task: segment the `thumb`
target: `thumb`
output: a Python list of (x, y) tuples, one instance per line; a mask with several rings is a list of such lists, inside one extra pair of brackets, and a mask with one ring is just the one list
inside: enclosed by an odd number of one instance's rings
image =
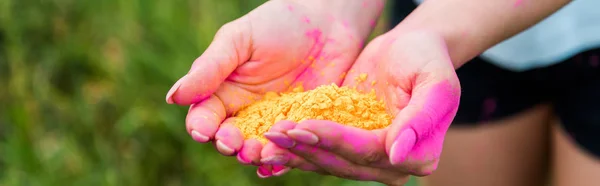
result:
[(386, 150), (390, 157), (390, 163), (396, 165), (402, 163), (408, 158), (412, 160), (423, 161), (433, 160), (438, 159), (442, 149), (444, 136), (457, 111), (460, 98), (460, 90), (456, 76), (443, 80), (425, 80), (425, 82), (416, 85), (411, 94), (412, 96), (407, 106), (398, 112), (398, 114), (393, 121), (389, 131), (386, 137)]
[(242, 18), (229, 23), (221, 27), (217, 33), (209, 46), (200, 57), (195, 60), (190, 70), (187, 74), (177, 81), (167, 94), (166, 101), (170, 104), (176, 103), (182, 105), (187, 105), (199, 102), (207, 98), (214, 93), (224, 80), (241, 64), (249, 59), (251, 49), (249, 33), (251, 33), (248, 26), (247, 27)]

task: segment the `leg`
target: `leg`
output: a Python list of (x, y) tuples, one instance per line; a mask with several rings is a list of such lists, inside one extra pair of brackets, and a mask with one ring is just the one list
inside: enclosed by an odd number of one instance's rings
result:
[(553, 182), (553, 186), (597, 186), (600, 182), (600, 159), (585, 151), (579, 147), (577, 145), (558, 125), (558, 121), (557, 120), (552, 128), (553, 156), (552, 160), (553, 164), (552, 172)]
[(561, 75), (570, 77), (558, 79), (557, 84), (561, 85), (563, 91), (556, 104), (556, 111), (561, 120), (555, 120), (552, 131), (553, 152), (552, 167), (553, 182), (555, 186), (595, 186), (600, 185), (600, 72), (600, 68), (595, 66), (600, 55), (600, 49), (585, 52), (577, 56), (580, 63), (565, 64), (563, 69), (571, 69), (568, 71), (562, 71)]
[(431, 175), (420, 179), (421, 185), (430, 186), (534, 186), (545, 184), (545, 173), (547, 143), (549, 107), (541, 105), (533, 108), (516, 115), (497, 121), (482, 124), (478, 127), (468, 128), (452, 128), (447, 134), (438, 170)]
[(420, 179), (424, 186), (531, 186), (542, 185), (546, 174), (545, 167), (547, 160), (548, 125), (550, 112), (549, 106), (542, 104), (549, 95), (543, 91), (547, 88), (540, 82), (539, 75), (543, 75), (544, 71), (512, 72), (495, 66), (480, 58), (476, 58), (456, 71), (463, 90), (458, 112), (450, 129), (446, 135), (438, 169), (431, 175)]

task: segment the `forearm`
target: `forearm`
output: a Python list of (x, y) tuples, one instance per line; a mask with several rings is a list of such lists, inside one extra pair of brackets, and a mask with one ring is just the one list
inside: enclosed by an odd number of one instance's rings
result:
[(496, 44), (524, 30), (542, 20), (570, 2), (570, 0), (487, 0), (483, 1), (477, 0), (426, 0), (391, 32), (394, 34), (400, 34), (405, 31), (410, 30), (420, 30), (431, 31), (441, 35), (444, 39), (448, 48), (450, 56), (456, 69), (474, 57)]
[(313, 10), (327, 14), (329, 16), (330, 20), (341, 24), (343, 29), (350, 29), (356, 31), (357, 35), (362, 38), (366, 38), (370, 34), (383, 10), (386, 0), (293, 0), (300, 4), (304, 5)]

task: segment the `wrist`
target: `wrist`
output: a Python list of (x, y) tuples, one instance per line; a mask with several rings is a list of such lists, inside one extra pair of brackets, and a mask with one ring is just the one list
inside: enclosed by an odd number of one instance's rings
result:
[(455, 68), (459, 67), (481, 53), (493, 46), (535, 24), (567, 4), (571, 0), (534, 0), (519, 4), (515, 4), (511, 1), (502, 1), (500, 0), (490, 1), (439, 0), (441, 1), (425, 1), (398, 25), (394, 29), (399, 33), (405, 30), (427, 30), (436, 33), (442, 37), (447, 47)]
[(399, 24), (387, 33), (385, 34), (394, 37), (405, 34), (417, 32), (424, 33), (432, 37), (437, 37), (442, 43), (446, 48), (449, 56), (455, 69), (457, 69), (464, 64), (481, 52), (472, 49), (477, 48), (477, 47), (470, 46), (478, 42), (467, 42), (475, 38), (468, 38), (460, 28), (454, 27), (445, 28), (442, 26), (431, 26), (423, 24), (419, 24), (405, 23), (404, 22)]
[(356, 36), (363, 39), (369, 36), (383, 10), (386, 0), (290, 0), (305, 6), (312, 10), (326, 16), (334, 24), (338, 24), (340, 28), (355, 33)]

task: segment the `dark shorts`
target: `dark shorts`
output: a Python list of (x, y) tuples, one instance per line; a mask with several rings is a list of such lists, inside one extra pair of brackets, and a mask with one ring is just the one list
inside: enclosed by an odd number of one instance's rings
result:
[[(515, 115), (542, 103), (551, 103), (555, 113), (560, 119), (563, 129), (586, 151), (600, 158), (600, 48), (581, 53), (569, 59), (551, 66), (520, 72), (515, 72), (498, 67), (478, 57), (458, 69), (457, 73), (461, 83), (462, 93), (458, 112), (451, 127), (472, 127), (488, 121), (492, 121)], [(391, 20), (394, 26), (417, 6), (409, 0), (396, 1), (396, 7)]]

